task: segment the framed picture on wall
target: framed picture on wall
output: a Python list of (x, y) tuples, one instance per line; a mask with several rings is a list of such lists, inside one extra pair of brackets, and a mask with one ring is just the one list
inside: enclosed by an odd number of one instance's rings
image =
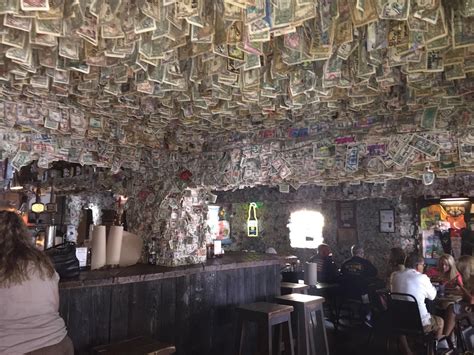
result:
[(382, 209), (384, 210), (379, 210), (379, 214), (380, 232), (385, 233), (394, 233), (395, 231), (395, 221), (394, 210), (392, 209)]
[(340, 247), (349, 247), (357, 243), (358, 239), (357, 233), (356, 229), (350, 228), (338, 228), (337, 231), (337, 246)]
[(338, 202), (338, 227), (341, 228), (356, 228), (356, 224), (355, 203), (353, 202)]

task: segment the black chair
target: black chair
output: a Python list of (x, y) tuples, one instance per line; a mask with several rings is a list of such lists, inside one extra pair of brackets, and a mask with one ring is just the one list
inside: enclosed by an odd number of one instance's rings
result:
[(455, 332), (458, 340), (458, 345), (461, 350), (465, 352), (474, 350), (474, 327), (470, 318), (469, 315), (464, 314), (457, 317), (456, 322)]
[(390, 293), (388, 300), (388, 311), (390, 322), (390, 331), (391, 335), (417, 337), (421, 339), (428, 355), (434, 354), (434, 350), (436, 349), (436, 336), (433, 331), (427, 332), (424, 330), (416, 299), (413, 295), (402, 293)]
[(386, 351), (390, 350), (389, 349), (390, 325), (391, 325), (390, 315), (388, 309), (388, 301), (390, 296), (390, 292), (385, 289), (381, 289), (375, 291), (370, 303), (371, 307), (372, 316), (371, 327), (368, 338), (367, 343), (367, 347), (369, 347), (371, 343), (372, 338), (376, 336), (384, 337), (385, 341)]

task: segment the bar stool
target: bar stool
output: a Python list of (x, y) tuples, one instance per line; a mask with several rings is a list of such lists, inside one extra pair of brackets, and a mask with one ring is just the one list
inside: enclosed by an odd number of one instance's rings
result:
[(259, 345), (260, 349), (260, 354), (273, 354), (273, 347), (275, 339), (273, 339), (273, 325), (279, 325), (278, 346), (278, 354), (281, 354), (281, 343), (280, 338), (282, 325), (286, 328), (284, 333), (285, 349), (286, 354), (294, 355), (294, 349), (291, 322), (291, 312), (294, 310), (292, 306), (262, 302), (253, 303), (242, 305), (237, 308), (238, 326), (240, 330), (240, 339), (238, 339), (238, 355), (242, 354), (246, 329), (249, 322), (257, 323), (259, 330), (263, 336), (259, 337), (265, 341), (261, 341)]
[[(329, 354), (329, 349), (324, 321), (323, 304), (325, 299), (322, 297), (295, 293), (276, 297), (275, 299), (277, 303), (294, 306), (295, 311), (295, 315), (297, 319), (297, 326), (296, 330), (297, 336), (297, 350), (298, 355), (314, 355)], [(316, 345), (315, 335), (318, 335), (318, 339), (322, 338), (322, 342), (324, 346), (324, 350), (320, 351), (316, 350)]]
[(144, 336), (141, 336), (121, 341), (120, 342), (106, 345), (97, 346), (92, 349), (92, 355), (104, 355), (108, 354), (113, 355), (167, 355), (174, 354), (176, 350), (175, 346), (170, 344), (166, 344)]
[(309, 290), (309, 285), (296, 283), (286, 282), (281, 282), (281, 295), (283, 295), (295, 293), (307, 294), (308, 288)]

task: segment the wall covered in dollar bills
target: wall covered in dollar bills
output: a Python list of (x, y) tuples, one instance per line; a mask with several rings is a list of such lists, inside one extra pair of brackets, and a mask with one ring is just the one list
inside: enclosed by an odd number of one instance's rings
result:
[[(324, 242), (331, 246), (336, 263), (340, 266), (343, 261), (350, 256), (350, 244), (338, 240), (338, 206), (339, 201), (322, 199), (317, 191), (299, 191), (287, 194), (282, 194), (276, 189), (259, 188), (261, 189), (250, 189), (234, 192), (219, 193), (217, 204), (231, 204), (231, 228), (232, 244), (226, 248), (233, 250), (252, 250), (263, 253), (267, 248), (272, 247), (281, 255), (296, 255), (303, 262), (308, 260), (316, 251), (312, 249), (291, 248), (290, 243), (288, 225), (291, 213), (301, 210), (312, 210), (321, 212), (324, 217), (324, 227), (323, 232)], [(404, 197), (376, 198), (362, 198), (354, 201), (357, 240), (364, 245), (367, 257), (374, 263), (379, 270), (381, 276), (385, 277), (389, 252), (391, 247), (401, 247), (408, 251), (413, 251), (415, 243), (412, 226), (414, 212), (414, 201), (412, 197)], [(259, 238), (247, 238), (246, 224), (247, 218), (246, 213), (242, 213), (249, 202), (260, 201), (262, 206), (258, 208), (259, 230)], [(395, 233), (380, 233), (379, 228), (379, 209), (393, 209), (395, 213)]]
[[(148, 238), (174, 232), (168, 239), (167, 260), (184, 260), (178, 249), (200, 260), (203, 238), (188, 237), (202, 234), (199, 204), (186, 205), (183, 185), (209, 190), (233, 190), (257, 186), (276, 186), (312, 189), (321, 200), (396, 196), (397, 192), (434, 195), (471, 191), (470, 175), (474, 170), (474, 3), (465, 0), (399, 1), (383, 0), (110, 0), (0, 0), (0, 159), (7, 159), (16, 170), (34, 161), (40, 169), (48, 169), (55, 160), (109, 169), (95, 174), (93, 179), (74, 179), (60, 182), (58, 188), (71, 193), (108, 190), (130, 196), (131, 226)], [(188, 213), (187, 228), (162, 228), (164, 221), (184, 209)], [(432, 186), (422, 186), (420, 182), (425, 173), (435, 174), (438, 191)], [(193, 247), (175, 247), (171, 240)]]
[(169, 0), (135, 1), (6, 0), (0, 3), (0, 150), (2, 158), (9, 157), (16, 170), (34, 160), (43, 169), (58, 160), (110, 168), (114, 174), (126, 169), (141, 171), (157, 169), (165, 176), (178, 167), (190, 169), (200, 184), (222, 189), (281, 183), (331, 185), (348, 181), (378, 182), (407, 176), (418, 179), (429, 166), (439, 177), (474, 171), (474, 120), (472, 116), (474, 59), (474, 7), (471, 1), (406, 1), (371, 0), (359, 1), (337, 0)]
[(177, 185), (173, 184), (169, 180), (165, 182), (154, 181), (147, 184), (142, 183), (134, 185), (136, 189), (134, 194), (130, 196), (126, 206), (128, 227), (131, 232), (141, 236), (144, 240), (143, 261), (147, 261), (147, 254), (154, 238), (156, 247), (156, 263), (160, 265), (175, 266), (200, 263), (206, 260), (206, 229), (207, 206), (206, 202), (208, 191), (204, 189), (179, 189)]

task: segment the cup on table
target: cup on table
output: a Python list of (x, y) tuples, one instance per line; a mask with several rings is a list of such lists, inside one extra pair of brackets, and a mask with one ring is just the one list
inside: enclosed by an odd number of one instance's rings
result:
[(445, 285), (443, 284), (439, 284), (438, 287), (438, 296), (442, 297), (445, 296)]

